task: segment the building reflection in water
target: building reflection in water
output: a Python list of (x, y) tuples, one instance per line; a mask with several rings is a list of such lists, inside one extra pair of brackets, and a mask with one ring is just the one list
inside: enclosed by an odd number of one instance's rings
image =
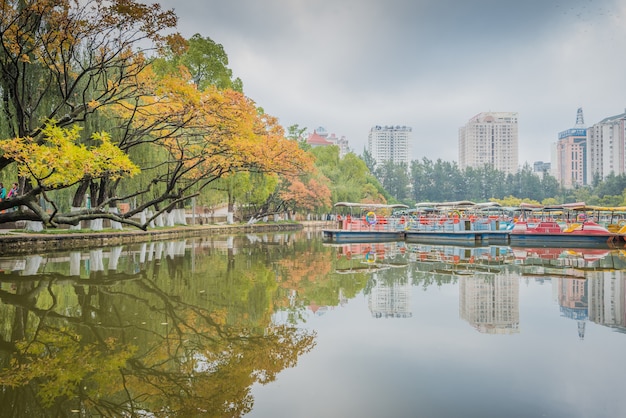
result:
[[(444, 257), (453, 260), (450, 265), (427, 263), (422, 265), (419, 258), (414, 260), (418, 270), (431, 275), (443, 274), (447, 276), (457, 274), (459, 285), (459, 316), (480, 332), (488, 334), (514, 334), (520, 332), (520, 280), (524, 278), (551, 285), (555, 301), (562, 316), (576, 321), (579, 338), (584, 338), (587, 321), (626, 332), (626, 278), (623, 270), (618, 268), (619, 254), (610, 251), (587, 250), (581, 253), (570, 250), (559, 249), (525, 250), (524, 257), (519, 257), (520, 251), (516, 251), (516, 261), (505, 258), (501, 259), (499, 267), (490, 271), (477, 264), (471, 265), (474, 271), (468, 269), (469, 264), (464, 264), (464, 257), (474, 262), (480, 258), (471, 250), (461, 249), (460, 261), (451, 257)], [(408, 273), (404, 280), (390, 279), (386, 270), (372, 270), (372, 284), (368, 295), (368, 306), (373, 318), (411, 318), (411, 288), (418, 283), (412, 283)], [(427, 253), (430, 262), (437, 252), (429, 247)], [(453, 251), (456, 247), (449, 247), (446, 251)], [(443, 256), (439, 256), (436, 261), (444, 260)]]
[(578, 322), (578, 332), (579, 338), (584, 339), (585, 327), (585, 322), (588, 317), (588, 304), (587, 285), (588, 281), (584, 279), (575, 279), (555, 278), (552, 282), (557, 289), (557, 301), (559, 305), (560, 311), (563, 316), (574, 320)]
[(494, 334), (510, 334), (519, 332), (519, 279), (507, 272), (487, 276), (483, 275), (465, 276), (459, 281), (459, 306), (460, 316), (481, 333)]
[(611, 270), (605, 271), (589, 272), (586, 289), (588, 297), (587, 319), (592, 322), (601, 325), (614, 328), (620, 332), (626, 332), (626, 277), (623, 270)]
[(373, 273), (372, 279), (375, 283), (368, 297), (368, 307), (373, 317), (378, 318), (408, 318), (413, 315), (410, 308), (411, 286), (408, 282), (401, 283), (395, 282), (389, 284), (377, 279), (378, 273)]

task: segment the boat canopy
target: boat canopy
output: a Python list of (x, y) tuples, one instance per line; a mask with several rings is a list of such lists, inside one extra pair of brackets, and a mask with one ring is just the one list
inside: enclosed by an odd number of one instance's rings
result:
[(339, 202), (334, 205), (334, 207), (347, 207), (351, 208), (374, 209), (407, 209), (409, 206), (402, 204), (387, 204), (365, 203), (343, 202)]
[(495, 202), (485, 202), (481, 203), (476, 203), (474, 207), (472, 207), (472, 209), (489, 211), (487, 210), (497, 210), (502, 208), (502, 207), (499, 203)]
[(553, 205), (545, 205), (522, 202), (518, 207), (522, 210), (530, 211), (553, 212), (559, 211), (557, 212), (580, 210), (585, 210), (586, 206), (585, 202), (581, 202), (569, 203)]
[(472, 208), (477, 204), (473, 202), (465, 200), (465, 201), (436, 202), (420, 202), (415, 205), (417, 209), (426, 209), (430, 208), (441, 209), (455, 209)]
[(496, 202), (487, 202), (475, 203), (471, 201), (452, 201), (450, 202), (422, 202), (416, 204), (416, 210), (421, 212), (436, 211), (448, 211), (452, 210), (471, 211), (489, 212), (490, 211), (502, 211), (502, 206)]
[(579, 208), (578, 207), (573, 210), (590, 211), (602, 212), (621, 213), (626, 213), (626, 206), (609, 207), (603, 206), (590, 205), (586, 206), (583, 206)]

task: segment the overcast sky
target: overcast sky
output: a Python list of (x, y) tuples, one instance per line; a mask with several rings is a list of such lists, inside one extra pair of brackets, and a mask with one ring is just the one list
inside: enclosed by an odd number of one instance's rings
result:
[(557, 139), (558, 132), (574, 127), (577, 108), (582, 107), (586, 125), (590, 126), (606, 117), (624, 113), (626, 106), (626, 0), (209, 0), (164, 0), (159, 2), (165, 9), (173, 9), (179, 17), (179, 32), (187, 38), (197, 33), (223, 45), (229, 58), (229, 66), (244, 83), (244, 92), (268, 113), (278, 118), (284, 127), (296, 124), (311, 131), (320, 126), (339, 136), (345, 136), (356, 153), (362, 154), (370, 128), (376, 125), (405, 125), (413, 128), (412, 159), (458, 161), (458, 129), (477, 113), (488, 111), (519, 112), (519, 162), (550, 161), (551, 146)]

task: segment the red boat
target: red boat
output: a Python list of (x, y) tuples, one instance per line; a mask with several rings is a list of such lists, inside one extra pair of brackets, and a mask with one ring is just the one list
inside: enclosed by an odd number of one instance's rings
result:
[(620, 243), (620, 238), (619, 234), (613, 233), (602, 226), (592, 221), (586, 221), (571, 224), (564, 228), (554, 221), (541, 221), (534, 225), (530, 225), (525, 221), (518, 221), (514, 226), (509, 235), (511, 245), (530, 246), (573, 246), (575, 247), (616, 246)]

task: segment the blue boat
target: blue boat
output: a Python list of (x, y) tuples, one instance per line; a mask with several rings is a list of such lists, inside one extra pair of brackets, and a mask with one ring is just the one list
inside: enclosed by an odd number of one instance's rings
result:
[(405, 240), (404, 231), (375, 231), (359, 230), (359, 231), (335, 229), (326, 229), (322, 231), (323, 233), (323, 239), (328, 242), (345, 243), (385, 242), (400, 241)]
[(405, 231), (405, 238), (406, 242), (414, 243), (449, 244), (474, 245), (481, 242), (481, 234), (474, 231), (436, 231), (414, 230)]
[(407, 242), (416, 242), (420, 243), (469, 245), (484, 244), (504, 245), (508, 244), (508, 230), (503, 228), (506, 216), (505, 209), (495, 202), (476, 203), (469, 201), (456, 201), (452, 202), (426, 202), (417, 204), (411, 221), (405, 232), (405, 238)]

